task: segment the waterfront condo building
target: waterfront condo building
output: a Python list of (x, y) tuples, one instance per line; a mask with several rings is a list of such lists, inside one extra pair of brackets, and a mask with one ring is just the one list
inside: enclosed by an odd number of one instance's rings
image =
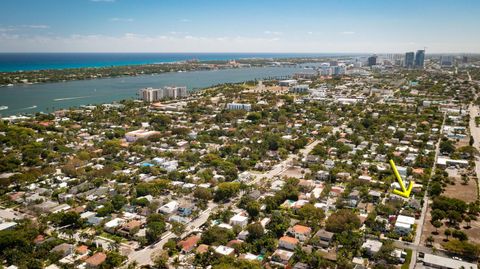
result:
[(150, 88), (145, 88), (140, 90), (139, 93), (141, 99), (147, 102), (153, 102), (165, 99), (176, 99), (183, 98), (187, 96), (188, 96), (187, 88), (185, 87), (169, 87), (157, 88), (159, 89), (148, 87)]
[(244, 110), (249, 111), (251, 110), (251, 106), (250, 104), (238, 103), (228, 103), (226, 109), (229, 110)]

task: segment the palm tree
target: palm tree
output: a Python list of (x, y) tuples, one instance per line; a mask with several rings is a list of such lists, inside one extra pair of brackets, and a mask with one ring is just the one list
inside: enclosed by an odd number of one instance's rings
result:
[(426, 240), (427, 246), (431, 246), (433, 244), (434, 240), (433, 236), (430, 235), (429, 238), (428, 236)]
[(446, 237), (446, 241), (448, 241), (448, 237), (452, 234), (452, 231), (450, 229), (446, 229), (444, 233)]

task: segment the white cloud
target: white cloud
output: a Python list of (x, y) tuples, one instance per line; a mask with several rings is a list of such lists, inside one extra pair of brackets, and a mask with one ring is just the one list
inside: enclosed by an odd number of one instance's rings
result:
[(49, 29), (50, 27), (49, 25), (39, 24), (33, 24), (31, 25), (12, 25), (0, 27), (0, 32), (7, 32), (18, 31), (24, 29)]
[(132, 22), (135, 20), (132, 18), (123, 18), (113, 17), (115, 18), (111, 18), (110, 21), (115, 22)]
[(21, 26), (25, 28), (40, 29), (48, 29), (51, 27), (48, 25), (23, 25)]
[(263, 34), (270, 35), (274, 35), (279, 36), (277, 35), (281, 35), (284, 33), (277, 31), (273, 31), (267, 30), (263, 32), (265, 33)]
[(174, 35), (186, 35), (190, 33), (188, 32), (174, 31), (170, 31), (169, 34)]
[(185, 22), (183, 23), (191, 22), (191, 20), (189, 19), (184, 18), (179, 21), (181, 22)]
[[(151, 36), (133, 33), (126, 33), (118, 36), (93, 34), (87, 35), (51, 36), (39, 35), (16, 35), (10, 32), (0, 32), (0, 52), (336, 52), (359, 53), (400, 53), (411, 50), (411, 46), (408, 41), (393, 40), (383, 41), (358, 41), (353, 43), (332, 39), (328, 41), (321, 37), (317, 38), (312, 38), (305, 40), (280, 38), (276, 36), (253, 37), (249, 36), (199, 36), (187, 34), (175, 35), (171, 34)], [(479, 43), (465, 42), (460, 46), (454, 43), (433, 43), (429, 42), (429, 53), (456, 52), (480, 52)]]
[(236, 51), (247, 52), (270, 51), (275, 47), (278, 42), (279, 38), (262, 38), (241, 36), (231, 37), (219, 36), (221, 37), (209, 37), (189, 35), (168, 35), (148, 36), (132, 33), (126, 33), (120, 36), (96, 35), (78, 35), (78, 34), (62, 37), (51, 37), (41, 36), (21, 37), (15, 40), (11, 37), (7, 37), (0, 34), (0, 51), (18, 52), (23, 51), (54, 52), (152, 52), (159, 51), (182, 52), (227, 52)]
[(341, 33), (341, 34), (346, 35), (352, 35), (356, 33), (353, 31), (344, 31), (342, 32)]

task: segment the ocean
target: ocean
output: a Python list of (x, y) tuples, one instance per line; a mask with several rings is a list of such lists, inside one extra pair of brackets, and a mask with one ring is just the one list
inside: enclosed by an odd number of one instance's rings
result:
[(202, 61), (225, 60), (252, 58), (288, 58), (311, 57), (346, 56), (352, 56), (356, 54), (315, 53), (0, 53), (0, 72), (28, 71), (35, 70), (76, 68), (120, 66), (174, 62), (195, 59)]

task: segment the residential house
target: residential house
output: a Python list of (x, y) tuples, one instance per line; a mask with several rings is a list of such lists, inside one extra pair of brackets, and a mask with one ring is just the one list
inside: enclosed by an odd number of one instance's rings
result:
[(315, 239), (313, 244), (320, 247), (327, 248), (329, 247), (333, 239), (334, 233), (329, 232), (323, 229), (321, 229), (314, 235), (314, 239)]
[(177, 247), (178, 245), (181, 249), (181, 252), (184, 253), (188, 253), (192, 251), (200, 240), (200, 236), (194, 235), (193, 235), (189, 237), (179, 242), (178, 241)]
[(52, 252), (58, 253), (63, 257), (64, 257), (73, 253), (74, 249), (74, 246), (71, 244), (66, 243), (62, 243), (54, 247), (50, 252), (54, 253)]
[(375, 255), (379, 251), (383, 244), (383, 243), (377, 240), (368, 239), (363, 243), (362, 248), (364, 248), (365, 249), (367, 254), (370, 255)]
[(230, 222), (229, 223), (233, 226), (237, 225), (243, 228), (245, 228), (248, 224), (248, 217), (241, 213), (239, 213), (230, 218)]
[(158, 209), (159, 212), (167, 215), (170, 214), (171, 214), (177, 210), (179, 205), (179, 203), (175, 201), (172, 201), (162, 206)]
[(294, 254), (293, 252), (282, 249), (278, 249), (273, 253), (271, 258), (273, 262), (278, 263), (282, 265), (287, 265)]
[(86, 268), (92, 269), (101, 267), (99, 266), (104, 263), (107, 257), (108, 256), (104, 253), (102, 252), (98, 252), (96, 253), (87, 259), (85, 260)]
[(289, 250), (294, 250), (297, 245), (299, 244), (299, 240), (293, 237), (288, 236), (284, 236), (279, 239), (279, 247)]
[(194, 204), (193, 204), (189, 202), (182, 202), (178, 207), (178, 209), (177, 210), (180, 216), (186, 217), (191, 215), (194, 209)]
[(401, 235), (406, 235), (410, 233), (412, 229), (412, 227), (415, 222), (415, 218), (413, 217), (406, 216), (402, 215), (398, 215), (398, 216), (395, 223), (395, 232), (396, 232)]
[(233, 248), (221, 245), (216, 248), (215, 247), (215, 252), (221, 255), (225, 256), (229, 256), (234, 255), (235, 249)]
[(303, 242), (304, 241), (308, 240), (310, 237), (312, 230), (311, 228), (306, 226), (300, 225), (296, 224), (298, 225), (295, 225), (288, 230), (288, 233), (292, 235), (297, 239)]

